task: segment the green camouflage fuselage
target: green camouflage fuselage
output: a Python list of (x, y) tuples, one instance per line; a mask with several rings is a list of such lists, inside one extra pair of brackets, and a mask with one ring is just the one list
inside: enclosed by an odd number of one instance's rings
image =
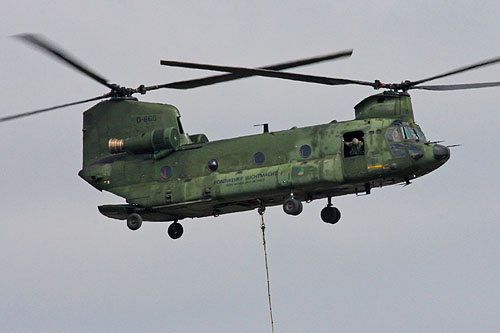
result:
[[(101, 102), (84, 113), (84, 143), (83, 168), (79, 175), (99, 190), (106, 190), (126, 199), (128, 204), (99, 206), (100, 211), (107, 216), (124, 220), (129, 213), (136, 211), (147, 221), (167, 221), (222, 214), (281, 204), (290, 196), (305, 201), (348, 194), (370, 192), (371, 188), (401, 183), (423, 175), (442, 165), (449, 157), (436, 158), (436, 144), (427, 142), (419, 128), (414, 122), (409, 95), (402, 93), (386, 94), (370, 96), (355, 107), (356, 120), (327, 124), (209, 142), (204, 135), (186, 135), (183, 130), (178, 110), (170, 105), (146, 103), (128, 99)], [(164, 129), (170, 129), (169, 136), (178, 132), (179, 144), (172, 143), (175, 139), (160, 139)], [(363, 144), (355, 153), (350, 142), (355, 136)], [(121, 146), (112, 151), (110, 139), (117, 139)]]

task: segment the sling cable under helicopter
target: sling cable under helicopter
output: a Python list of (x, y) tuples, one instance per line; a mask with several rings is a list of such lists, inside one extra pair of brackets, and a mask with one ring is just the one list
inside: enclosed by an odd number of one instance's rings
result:
[(268, 263), (267, 248), (265, 235), (265, 231), (266, 227), (264, 221), (264, 219), (265, 207), (259, 207), (258, 209), (258, 213), (260, 217), (260, 225), (262, 233), (263, 246), (264, 252), (265, 264), (266, 274), (267, 290), (269, 309), (270, 314), (271, 328), (272, 333), (274, 333), (274, 323), (272, 310), (271, 295), (270, 287), (269, 268)]

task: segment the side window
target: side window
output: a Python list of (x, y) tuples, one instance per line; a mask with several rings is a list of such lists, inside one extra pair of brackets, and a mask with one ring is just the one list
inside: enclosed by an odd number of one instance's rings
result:
[(306, 144), (301, 146), (299, 151), (301, 156), (304, 158), (306, 158), (310, 156), (312, 152), (312, 147)]
[(265, 159), (265, 157), (263, 153), (262, 152), (258, 152), (254, 154), (254, 160), (255, 164), (259, 165), (263, 163), (264, 163)]
[(356, 131), (354, 132), (348, 132), (343, 135), (343, 141), (344, 157), (347, 158), (356, 156), (360, 156), (365, 154), (364, 139), (364, 131)]
[(165, 166), (161, 168), (160, 173), (160, 174), (163, 179), (168, 180), (172, 175), (172, 168), (169, 166)]
[(402, 140), (402, 139), (399, 127), (392, 127), (388, 129), (386, 133), (386, 138), (388, 142), (401, 142)]
[(218, 168), (218, 161), (215, 159), (211, 159), (208, 163), (207, 165), (209, 170), (213, 172), (215, 172)]

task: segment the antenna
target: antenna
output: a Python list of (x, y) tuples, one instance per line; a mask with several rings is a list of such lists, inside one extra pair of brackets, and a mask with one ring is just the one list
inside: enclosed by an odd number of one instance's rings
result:
[(264, 123), (262, 124), (255, 124), (254, 127), (261, 126), (263, 126), (263, 133), (269, 133), (269, 127), (268, 123)]

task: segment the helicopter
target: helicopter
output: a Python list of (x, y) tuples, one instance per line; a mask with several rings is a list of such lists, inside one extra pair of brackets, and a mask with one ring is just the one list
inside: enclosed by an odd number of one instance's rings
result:
[[(387, 84), (377, 80), (373, 82), (284, 72), (283, 70), (305, 65), (351, 56), (350, 50), (258, 68), (233, 67), (165, 60), (160, 61), (161, 65), (226, 72), (226, 74), (164, 84), (129, 88), (112, 83), (40, 35), (22, 34), (15, 37), (45, 52), (110, 89), (108, 93), (88, 99), (0, 118), (0, 123), (74, 105), (103, 100), (83, 113), (83, 165), (78, 175), (99, 191), (107, 191), (126, 199), (125, 204), (97, 206), (100, 213), (110, 218), (124, 220), (130, 230), (138, 230), (144, 221), (159, 222), (172, 222), (166, 231), (173, 240), (183, 235), (183, 228), (179, 221), (188, 218), (198, 218), (258, 209), (261, 215), (267, 207), (282, 205), (284, 213), (296, 217), (303, 211), (303, 203), (326, 198), (328, 202), (319, 215), (328, 224), (336, 224), (341, 218), (340, 210), (332, 204), (332, 197), (353, 194), (370, 194), (372, 189), (397, 184), (409, 185), (411, 181), (438, 169), (450, 159), (450, 147), (427, 139), (421, 128), (415, 121), (409, 90), (420, 89), (440, 91), (481, 88), (500, 86), (500, 82), (441, 85), (422, 85), (423, 83), (500, 62), (500, 56), (421, 80)], [(189, 89), (243, 78), (251, 76), (260, 76), (327, 85), (361, 85), (385, 91), (366, 97), (354, 107), (355, 119), (346, 121), (334, 121), (324, 124), (272, 132), (265, 123), (261, 134), (211, 141), (203, 134), (189, 135), (183, 127), (179, 110), (173, 105), (139, 101), (134, 95), (158, 89)]]

